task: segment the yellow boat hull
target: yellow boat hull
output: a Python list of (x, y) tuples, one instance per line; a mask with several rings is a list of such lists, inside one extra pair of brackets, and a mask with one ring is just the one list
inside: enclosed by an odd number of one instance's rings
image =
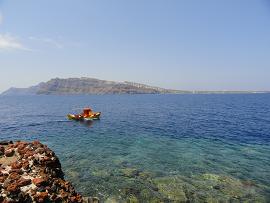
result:
[(100, 119), (101, 112), (96, 112), (98, 113), (95, 113), (87, 117), (85, 117), (81, 115), (68, 114), (67, 117), (69, 120), (83, 121), (86, 120), (84, 121), (91, 120), (96, 120)]

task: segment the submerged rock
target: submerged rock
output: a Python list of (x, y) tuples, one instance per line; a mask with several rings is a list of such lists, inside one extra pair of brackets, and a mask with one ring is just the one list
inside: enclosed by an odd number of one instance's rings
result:
[(195, 175), (191, 177), (177, 176), (167, 176), (153, 179), (153, 183), (157, 186), (159, 193), (166, 197), (168, 201), (179, 202), (268, 202), (261, 194), (260, 188), (257, 187), (255, 183), (249, 184), (238, 179), (228, 176), (206, 173), (208, 174)]
[(78, 193), (75, 190), (69, 182), (64, 180), (60, 162), (56, 155), (47, 146), (42, 144), (38, 141), (30, 142), (25, 142), (19, 141), (15, 143), (5, 141), (1, 141), (0, 146), (0, 202), (75, 202), (93, 202), (97, 203), (99, 199), (85, 199)]
[(182, 180), (176, 177), (163, 177), (161, 178), (157, 178), (154, 180), (154, 184), (156, 184), (159, 193), (160, 193), (170, 200), (173, 201), (185, 202), (188, 200), (184, 191), (184, 188), (183, 188), (185, 184)]
[(132, 195), (128, 198), (127, 203), (139, 203), (139, 200), (135, 197), (137, 196)]
[(122, 175), (127, 177), (132, 178), (139, 176), (139, 171), (137, 169), (133, 168), (123, 168), (125, 169), (121, 169), (120, 171), (122, 174)]
[(242, 181), (238, 179), (229, 176), (213, 174), (203, 174), (202, 176), (198, 178), (200, 182), (205, 184), (208, 185), (208, 190), (209, 196), (213, 197), (213, 198), (222, 200), (224, 199), (228, 201), (238, 201), (243, 202), (241, 201), (260, 202), (266, 202), (266, 200), (260, 194), (260, 188), (258, 188), (256, 184), (246, 184), (246, 182), (251, 182), (249, 181)]

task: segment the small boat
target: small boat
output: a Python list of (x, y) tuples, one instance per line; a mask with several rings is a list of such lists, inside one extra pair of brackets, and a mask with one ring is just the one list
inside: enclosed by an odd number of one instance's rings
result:
[(68, 114), (67, 116), (69, 120), (83, 121), (96, 120), (100, 119), (101, 112), (94, 112), (89, 108), (85, 108), (84, 110), (83, 108), (83, 113), (79, 114)]

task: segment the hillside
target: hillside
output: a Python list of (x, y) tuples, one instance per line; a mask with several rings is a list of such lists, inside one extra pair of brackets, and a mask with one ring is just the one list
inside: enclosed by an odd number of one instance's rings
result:
[(15, 88), (13, 87), (2, 93), (2, 95), (24, 95), (47, 94), (52, 94), (56, 95), (61, 94), (158, 94), (181, 93), (191, 93), (188, 91), (173, 90), (156, 87), (148, 86), (148, 85), (130, 82), (124, 81), (126, 82), (118, 82), (102, 80), (91, 78), (81, 77), (83, 78), (74, 78), (62, 79), (58, 78), (52, 79), (47, 82), (41, 83), (35, 86), (32, 86), (28, 88)]

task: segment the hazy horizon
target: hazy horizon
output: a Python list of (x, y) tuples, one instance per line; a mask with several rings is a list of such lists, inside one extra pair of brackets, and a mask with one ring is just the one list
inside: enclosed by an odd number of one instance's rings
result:
[(57, 1), (36, 1), (32, 0), (20, 1), (12, 1), (0, 0), (0, 93), (11, 87), (27, 87), (50, 80), (51, 78), (88, 77), (104, 80), (119, 81), (129, 81), (171, 89), (187, 90), (270, 91), (269, 79), (270, 57), (270, 5), (268, 0), (249, 1), (239, 0), (216, 1), (212, 0), (200, 1), (163, 1), (159, 0), (137, 1), (70, 1), (63, 0)]
[[(224, 91), (227, 92), (225, 91), (231, 92), (235, 91), (235, 92), (239, 91), (254, 92), (258, 91), (259, 92), (263, 92), (267, 93), (270, 92), (270, 90), (251, 90), (253, 89), (247, 90), (214, 90), (208, 89), (202, 90), (204, 89), (199, 90), (193, 89), (194, 90), (188, 89), (171, 89), (174, 90), (193, 91), (196, 91), (194, 92), (199, 91), (199, 92), (202, 91), (217, 92), (222, 91), (220, 92)], [(42, 81), (36, 84), (31, 85), (26, 87), (11, 87), (1, 92), (0, 93), (0, 94), (11, 88), (28, 88), (32, 86), (35, 86), (39, 84), (44, 82), (48, 82), (50, 80), (46, 81)], [(117, 82), (131, 82), (138, 83), (135, 81), (120, 81), (110, 80), (106, 80), (104, 81)], [(94, 79), (103, 80), (105, 79), (95, 78), (94, 78), (82, 76), (83, 77), (75, 77), (78, 78), (83, 78)], [(67, 78), (55, 77), (56, 78), (52, 78), (49, 80), (55, 79), (69, 79), (71, 78)], [(157, 86), (151, 86), (154, 87), (164, 88), (165, 87)], [(145, 83), (144, 83), (143, 85), (150, 85)], [(171, 88), (167, 88), (165, 89), (169, 89)], [(140, 84), (142, 84), (141, 82)]]

